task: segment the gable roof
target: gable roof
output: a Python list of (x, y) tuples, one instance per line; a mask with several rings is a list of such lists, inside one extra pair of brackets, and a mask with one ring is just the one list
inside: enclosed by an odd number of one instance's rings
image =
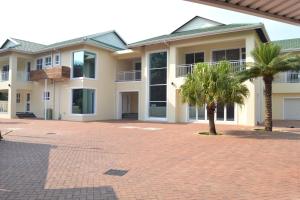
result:
[[(45, 45), (27, 41), (18, 39), (10, 39), (12, 38), (7, 39), (5, 43), (1, 46), (0, 51), (12, 50), (19, 51), (26, 53), (39, 53), (51, 50), (65, 47), (80, 44), (88, 44), (92, 45), (109, 50), (114, 51), (127, 49), (127, 45), (126, 43), (116, 31), (112, 30), (113, 31), (109, 31), (95, 34), (76, 38), (56, 43), (48, 45)], [(9, 43), (13, 45), (8, 45)]]
[(264, 26), (261, 22), (257, 24), (237, 24), (219, 25), (206, 28), (203, 28), (185, 31), (179, 32), (174, 32), (170, 34), (151, 38), (130, 44), (129, 43), (129, 47), (136, 47), (167, 42), (179, 40), (183, 39), (187, 39), (197, 37), (220, 34), (225, 33), (241, 31), (250, 30), (256, 30), (257, 33), (262, 41), (265, 42), (269, 41), (269, 36), (268, 36)]
[(208, 19), (203, 17), (197, 16), (196, 16), (194, 17), (184, 24), (182, 25), (174, 31), (172, 33), (185, 31), (190, 30), (198, 29), (202, 28), (206, 28), (219, 25), (225, 25), (219, 22)]
[(298, 51), (300, 51), (300, 38), (293, 38), (295, 39), (290, 39), (282, 40), (272, 41), (272, 43), (274, 43), (280, 46), (281, 47), (283, 52)]
[(23, 40), (14, 38), (8, 38), (1, 47), (0, 49), (15, 49), (17, 50), (29, 52), (33, 52), (43, 48), (47, 45), (45, 45), (33, 42)]

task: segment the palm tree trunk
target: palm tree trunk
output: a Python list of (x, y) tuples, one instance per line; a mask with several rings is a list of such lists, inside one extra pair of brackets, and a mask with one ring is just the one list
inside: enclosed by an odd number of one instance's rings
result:
[(217, 134), (216, 131), (214, 117), (215, 111), (215, 107), (216, 109), (215, 103), (210, 103), (212, 104), (208, 104), (207, 107), (207, 114), (209, 122), (209, 134), (211, 135), (215, 135)]
[(272, 131), (272, 85), (273, 77), (271, 76), (264, 76), (263, 78), (265, 86), (265, 120), (264, 124), (265, 126), (265, 131)]

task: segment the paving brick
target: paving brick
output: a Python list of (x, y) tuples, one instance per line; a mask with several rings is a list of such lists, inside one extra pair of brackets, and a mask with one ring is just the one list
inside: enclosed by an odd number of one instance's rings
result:
[[(300, 199), (300, 127), (294, 124), (300, 122), (291, 122), (295, 128), (290, 128), (280, 121), (276, 130), (290, 131), (285, 133), (264, 134), (252, 131), (253, 127), (249, 127), (226, 125), (217, 125), (217, 129), (225, 134), (221, 136), (202, 136), (194, 133), (207, 131), (208, 127), (204, 124), (173, 124), (124, 121), (80, 122), (29, 120), (14, 120), (1, 120), (1, 132), (14, 128), (13, 132), (5, 136), (5, 140), (0, 143), (0, 199), (6, 200), (27, 199), (77, 199), (81, 200), (96, 199), (159, 199), (163, 200), (192, 199), (236, 200), (271, 199), (287, 199), (296, 200)], [(129, 170), (124, 176), (108, 176), (103, 173), (111, 169)]]

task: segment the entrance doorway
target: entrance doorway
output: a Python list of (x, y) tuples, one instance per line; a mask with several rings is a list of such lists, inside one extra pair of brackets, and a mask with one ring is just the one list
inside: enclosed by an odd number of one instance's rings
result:
[(122, 110), (121, 118), (124, 119), (132, 119), (137, 120), (138, 118), (138, 92), (121, 92), (121, 112)]

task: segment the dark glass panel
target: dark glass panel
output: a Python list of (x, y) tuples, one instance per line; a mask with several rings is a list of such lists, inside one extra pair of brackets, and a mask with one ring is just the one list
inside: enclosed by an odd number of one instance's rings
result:
[(213, 60), (214, 62), (221, 61), (226, 59), (225, 54), (225, 50), (222, 50), (218, 51), (213, 51)]
[(166, 78), (167, 78), (166, 74), (167, 70), (166, 68), (161, 68), (163, 69), (156, 69), (150, 70), (150, 85), (157, 84), (166, 84)]
[(75, 78), (79, 77), (83, 77), (83, 73), (84, 59), (84, 53), (83, 51), (81, 52), (77, 52), (73, 53), (73, 77)]
[(160, 85), (158, 86), (150, 86), (150, 101), (166, 101), (166, 85)]
[(86, 52), (84, 54), (84, 77), (91, 78), (95, 78), (95, 56), (96, 58), (95, 54)]
[(165, 52), (161, 52), (157, 53), (154, 53), (150, 54), (150, 68), (163, 68), (167, 67), (167, 53)]
[(226, 50), (226, 59), (229, 60), (240, 60), (240, 49), (228, 49), (230, 50)]
[(189, 106), (189, 119), (192, 120), (196, 120), (196, 106)]
[(227, 121), (234, 121), (234, 104), (227, 104), (226, 109), (228, 110), (226, 111), (227, 117)]
[(195, 53), (195, 63), (204, 62), (204, 53), (202, 52), (198, 52), (200, 53)]
[(166, 116), (166, 102), (150, 102), (149, 105), (149, 115), (150, 117), (154, 117), (165, 118)]
[(224, 104), (218, 103), (217, 106), (217, 120), (224, 120)]
[(195, 61), (194, 57), (194, 53), (190, 53), (192, 54), (186, 54), (185, 56), (185, 60), (186, 60), (185, 64), (194, 64), (194, 59)]

